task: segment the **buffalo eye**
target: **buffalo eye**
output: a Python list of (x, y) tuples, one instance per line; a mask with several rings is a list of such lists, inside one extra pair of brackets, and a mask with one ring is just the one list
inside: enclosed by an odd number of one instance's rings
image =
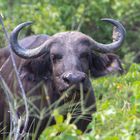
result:
[(52, 53), (51, 58), (53, 61), (55, 63), (60, 60), (62, 59), (62, 54), (53, 54)]
[(83, 39), (80, 41), (80, 45), (81, 44), (85, 46), (90, 46), (90, 43), (88, 39)]
[(88, 56), (88, 52), (84, 52), (80, 54), (80, 58), (87, 58)]

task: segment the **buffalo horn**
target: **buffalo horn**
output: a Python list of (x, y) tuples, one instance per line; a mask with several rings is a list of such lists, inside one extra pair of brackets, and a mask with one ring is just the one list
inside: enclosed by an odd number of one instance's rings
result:
[(50, 50), (47, 48), (50, 48), (45, 46), (49, 45), (50, 42), (48, 41), (44, 42), (43, 44), (32, 49), (26, 49), (20, 46), (18, 42), (18, 35), (21, 29), (24, 28), (24, 27), (32, 24), (32, 22), (24, 22), (26, 23), (22, 23), (17, 26), (12, 32), (10, 38), (10, 44), (12, 49), (14, 53), (21, 57), (25, 59), (34, 58), (36, 58), (44, 54), (45, 53), (46, 53)]
[(116, 40), (113, 42), (109, 44), (105, 44), (99, 43), (91, 38), (90, 39), (91, 45), (91, 49), (99, 52), (105, 53), (112, 52), (116, 50), (120, 47), (124, 40), (125, 36), (125, 32), (126, 32), (124, 27), (123, 26), (120, 22), (113, 19), (105, 18), (101, 20), (109, 23), (110, 23), (116, 27), (116, 31), (118, 32), (118, 36)]

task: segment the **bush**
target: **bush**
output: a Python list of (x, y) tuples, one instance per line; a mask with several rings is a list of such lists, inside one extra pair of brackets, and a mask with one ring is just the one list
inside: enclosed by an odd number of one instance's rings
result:
[(90, 128), (92, 132), (87, 133), (83, 133), (79, 130), (78, 130), (74, 124), (70, 124), (70, 113), (65, 121), (63, 118), (58, 112), (54, 114), (54, 116), (56, 120), (56, 124), (45, 129), (40, 138), (42, 140), (65, 140), (63, 139), (72, 140), (95, 140), (93, 139), (100, 140), (138, 140), (140, 137), (140, 89), (139, 91), (140, 83), (140, 65), (136, 64), (133, 64), (127, 73), (121, 76), (116, 75), (114, 76), (111, 75), (103, 78), (96, 79), (92, 81), (94, 89), (96, 94), (97, 102), (97, 112), (93, 114), (93, 118), (88, 128)]
[[(34, 23), (25, 34), (27, 35), (34, 34), (46, 34), (51, 35), (55, 33), (70, 30), (78, 30), (84, 33), (89, 35), (96, 40), (100, 42), (105, 43), (111, 42), (111, 36), (112, 28), (111, 26), (100, 21), (101, 18), (113, 18), (121, 21), (126, 29), (127, 33), (126, 40), (124, 45), (118, 53), (122, 58), (126, 55), (134, 57), (137, 52), (140, 51), (139, 47), (140, 41), (140, 18), (139, 13), (140, 5), (139, 0), (133, 0), (133, 2), (130, 0), (121, 1), (115, 0), (101, 0), (103, 1), (95, 0), (87, 0), (89, 1), (82, 0), (74, 1), (68, 0), (70, 1), (64, 0), (39, 0), (41, 1), (35, 0), (8, 0), (10, 1), (1, 0), (0, 7), (0, 14), (2, 14), (4, 18), (5, 25), (10, 33), (19, 23), (27, 21), (33, 21)], [(4, 40), (3, 32), (0, 32), (0, 47), (5, 47)], [(129, 60), (124, 59), (126, 63), (130, 63)]]

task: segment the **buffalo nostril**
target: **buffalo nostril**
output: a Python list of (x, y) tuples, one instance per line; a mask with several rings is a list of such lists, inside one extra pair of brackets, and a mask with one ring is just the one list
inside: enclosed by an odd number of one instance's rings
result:
[(66, 77), (63, 77), (63, 79), (66, 83), (70, 84), (70, 80)]
[(86, 77), (84, 77), (86, 76), (82, 77), (81, 82), (84, 83)]
[(73, 81), (73, 76), (71, 75), (74, 75), (70, 72), (66, 73), (64, 73), (63, 77), (62, 77), (65, 82), (69, 84), (71, 84)]

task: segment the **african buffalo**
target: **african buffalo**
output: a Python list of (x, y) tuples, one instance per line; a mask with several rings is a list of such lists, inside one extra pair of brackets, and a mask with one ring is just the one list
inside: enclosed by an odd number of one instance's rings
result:
[[(59, 105), (61, 105), (73, 99), (75, 103), (81, 101), (81, 96), (80, 92), (84, 93), (83, 94), (83, 105), (85, 109), (89, 108), (85, 115), (86, 115), (88, 119), (79, 120), (77, 124), (78, 128), (84, 131), (89, 123), (90, 122), (89, 118), (96, 109), (94, 92), (90, 81), (89, 76), (94, 77), (98, 77), (103, 76), (107, 74), (117, 72), (122, 73), (123, 71), (119, 57), (112, 53), (112, 52), (118, 49), (122, 44), (124, 40), (125, 36), (125, 30), (121, 23), (115, 20), (106, 18), (102, 20), (110, 23), (116, 27), (118, 33), (115, 41), (109, 44), (105, 44), (99, 43), (88, 36), (80, 32), (76, 31), (72, 31), (57, 33), (53, 36), (41, 35), (36, 35), (27, 37), (18, 42), (18, 35), (22, 28), (31, 24), (31, 22), (26, 22), (19, 25), (15, 28), (11, 34), (10, 39), (10, 46), (14, 52), (14, 56), (19, 73), (21, 79), (26, 93), (30, 93), (28, 94), (30, 100), (30, 97), (38, 96), (43, 97), (34, 101), (35, 106), (40, 109), (45, 108), (47, 109), (49, 105), (53, 104), (55, 102), (64, 95), (66, 95)], [(1, 69), (0, 73), (3, 78), (14, 95), (20, 92), (17, 80), (14, 80), (15, 76), (8, 47), (0, 50), (0, 63)], [(0, 94), (0, 107), (4, 109), (4, 110), (0, 110), (0, 121), (3, 122), (3, 116), (4, 112), (9, 110), (5, 102), (3, 94)], [(42, 131), (46, 124), (49, 116), (47, 116), (43, 121), (40, 131)], [(32, 116), (31, 118), (30, 123), (32, 120)]]

